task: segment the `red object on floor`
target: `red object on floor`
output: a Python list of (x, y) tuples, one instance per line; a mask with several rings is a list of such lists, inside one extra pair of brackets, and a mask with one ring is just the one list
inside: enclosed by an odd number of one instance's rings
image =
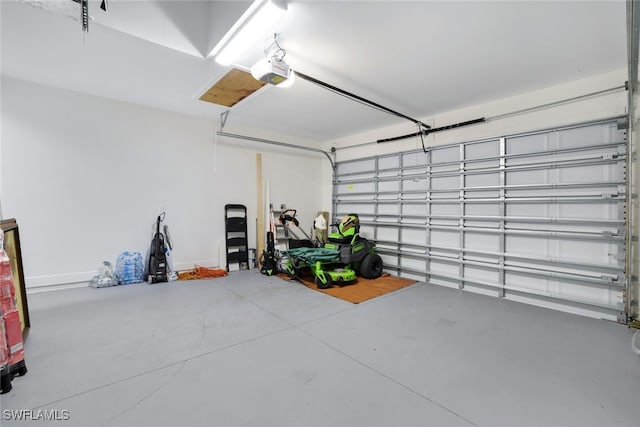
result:
[(0, 313), (0, 394), (8, 393), (12, 389), (11, 380), (12, 377), (9, 371), (9, 364), (8, 366), (9, 356), (8, 345), (7, 345), (5, 325), (1, 310)]
[(9, 371), (20, 369), (16, 367), (19, 363), (24, 361), (24, 344), (21, 329), (19, 315), (18, 311), (14, 309), (14, 310), (8, 313), (4, 313), (4, 319), (6, 331), (6, 339), (9, 352)]
[[(0, 362), (2, 361), (2, 356), (6, 353), (7, 364), (4, 366), (0, 363), (1, 371), (0, 380), (0, 387), (2, 394), (11, 390), (11, 381), (15, 375), (21, 376), (27, 374), (27, 369), (25, 363), (24, 344), (19, 314), (16, 308), (15, 301), (15, 292), (10, 260), (0, 243), (0, 314), (2, 318), (2, 338), (0, 338)], [(2, 242), (2, 236), (0, 233), (0, 242)]]
[(3, 317), (0, 317), (0, 368), (8, 364), (9, 358), (8, 346), (7, 342), (6, 335), (5, 323)]

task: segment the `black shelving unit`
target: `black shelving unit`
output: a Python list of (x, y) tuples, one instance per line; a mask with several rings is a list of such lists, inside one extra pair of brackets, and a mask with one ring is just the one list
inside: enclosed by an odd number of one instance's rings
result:
[(228, 272), (230, 264), (238, 263), (238, 269), (249, 268), (247, 225), (247, 207), (241, 204), (227, 204), (225, 207), (225, 230), (226, 252), (226, 266)]

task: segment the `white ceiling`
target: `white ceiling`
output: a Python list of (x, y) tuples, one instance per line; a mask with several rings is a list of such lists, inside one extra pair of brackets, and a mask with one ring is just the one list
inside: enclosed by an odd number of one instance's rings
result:
[[(287, 62), (302, 72), (416, 118), (426, 118), (434, 114), (626, 67), (625, 2), (561, 1), (462, 2), (398, 1), (290, 1), (287, 14), (272, 29), (282, 34)], [(1, 0), (1, 67), (2, 75), (158, 108), (207, 117), (218, 117), (226, 108), (197, 100), (199, 96), (229, 70), (204, 57), (248, 6), (249, 1), (110, 1), (108, 14), (99, 9), (99, 0), (90, 0), (90, 14), (94, 19), (86, 36), (81, 30), (78, 5), (70, 0)], [(246, 126), (313, 141), (324, 141), (399, 122), (403, 120), (368, 108), (298, 79), (292, 88), (267, 87), (231, 109), (228, 124)], [(237, 61), (247, 68), (261, 58), (264, 40), (258, 42)]]

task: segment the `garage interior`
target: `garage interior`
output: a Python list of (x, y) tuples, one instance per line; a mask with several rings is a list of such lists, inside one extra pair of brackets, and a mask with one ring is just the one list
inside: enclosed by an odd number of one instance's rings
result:
[[(16, 220), (30, 327), (23, 327), (27, 374), (13, 378), (11, 391), (1, 395), (2, 426), (39, 425), (48, 416), (65, 425), (94, 426), (358, 426), (637, 426), (640, 422), (640, 342), (638, 323), (637, 101), (640, 6), (636, 1), (584, 2), (221, 1), (13, 0), (0, 2), (1, 71), (0, 220)], [(270, 213), (295, 208), (302, 230), (310, 230), (319, 212), (327, 212), (331, 225), (357, 212), (361, 235), (375, 243), (385, 274), (415, 281), (411, 285), (356, 304), (315, 291), (297, 281), (263, 274), (248, 261), (229, 268), (225, 205), (244, 205), (247, 213), (246, 247), (263, 254)], [(105, 260), (112, 262), (125, 250), (146, 254), (161, 211), (171, 229), (173, 268), (181, 272), (199, 266), (229, 270), (226, 277), (95, 288), (87, 285)], [(263, 9), (277, 7), (280, 17), (265, 27), (235, 59), (221, 58), (240, 30)], [(288, 70), (268, 73), (259, 68), (284, 64)]]

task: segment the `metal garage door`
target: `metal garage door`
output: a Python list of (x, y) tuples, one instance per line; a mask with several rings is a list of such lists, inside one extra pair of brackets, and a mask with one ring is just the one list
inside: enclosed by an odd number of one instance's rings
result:
[(334, 213), (337, 218), (352, 212), (360, 214), (363, 235), (376, 241), (387, 271), (429, 282), (594, 316), (624, 321), (625, 266), (626, 152), (626, 129), (613, 120), (457, 144), (337, 163), (334, 187)]

